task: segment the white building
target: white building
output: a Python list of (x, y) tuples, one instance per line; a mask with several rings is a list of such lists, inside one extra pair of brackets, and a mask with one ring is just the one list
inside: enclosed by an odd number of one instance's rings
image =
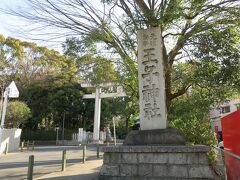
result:
[(222, 104), (217, 107), (213, 108), (210, 110), (210, 114), (212, 125), (212, 130), (217, 133), (220, 133), (220, 135), (222, 131), (221, 122), (221, 118), (239, 109), (240, 109), (240, 99), (236, 99), (234, 100), (226, 100), (225, 103)]

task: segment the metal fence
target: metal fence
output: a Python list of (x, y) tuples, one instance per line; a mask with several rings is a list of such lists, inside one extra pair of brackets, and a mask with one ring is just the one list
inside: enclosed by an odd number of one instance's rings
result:
[(221, 179), (226, 180), (240, 180), (240, 156), (237, 155), (229, 151), (216, 147), (213, 146), (212, 148), (216, 155), (216, 159), (215, 168), (214, 166), (215, 171), (219, 176)]

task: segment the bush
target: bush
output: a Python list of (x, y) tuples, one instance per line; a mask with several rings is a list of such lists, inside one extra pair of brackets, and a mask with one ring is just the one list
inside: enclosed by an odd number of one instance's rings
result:
[(11, 101), (13, 102), (9, 102), (7, 106), (6, 117), (6, 126), (9, 127), (14, 127), (18, 128), (20, 124), (24, 123), (27, 120), (31, 117), (31, 111), (29, 107), (28, 107), (26, 103), (18, 101)]
[(188, 143), (194, 145), (200, 144), (203, 145), (213, 145), (217, 144), (217, 140), (214, 134), (215, 133), (211, 131), (211, 127), (210, 120), (199, 120), (195, 118), (191, 119), (184, 120), (182, 119), (177, 119), (170, 122), (170, 127), (173, 127), (178, 129), (182, 131), (185, 135)]

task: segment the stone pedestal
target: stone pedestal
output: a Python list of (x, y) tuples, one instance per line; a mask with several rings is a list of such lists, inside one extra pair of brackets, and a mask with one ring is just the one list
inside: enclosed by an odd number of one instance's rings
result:
[(164, 129), (144, 130), (134, 130), (129, 132), (123, 144), (126, 145), (184, 145), (186, 144), (186, 140), (182, 132), (177, 129), (173, 128), (166, 128), (168, 129)]
[(163, 146), (157, 145), (155, 146), (128, 146), (110, 147), (106, 147), (102, 148), (104, 155), (104, 160), (102, 168), (100, 174), (99, 180), (163, 180), (161, 179), (167, 180), (176, 179), (181, 180), (188, 179), (214, 179), (214, 174), (209, 165), (207, 154), (210, 148), (206, 146)]

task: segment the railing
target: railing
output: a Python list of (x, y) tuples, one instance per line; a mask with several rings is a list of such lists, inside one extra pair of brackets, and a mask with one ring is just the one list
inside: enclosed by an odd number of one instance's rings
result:
[(237, 155), (229, 151), (213, 146), (212, 145), (213, 150), (217, 156), (215, 167), (215, 171), (220, 175), (221, 179), (232, 180), (239, 180), (240, 178), (240, 156)]
[(216, 161), (214, 165), (214, 169), (215, 171), (219, 176), (219, 178), (220, 176), (222, 180), (227, 179), (226, 170), (224, 155), (224, 150), (220, 148), (213, 146), (211, 146), (216, 156)]

